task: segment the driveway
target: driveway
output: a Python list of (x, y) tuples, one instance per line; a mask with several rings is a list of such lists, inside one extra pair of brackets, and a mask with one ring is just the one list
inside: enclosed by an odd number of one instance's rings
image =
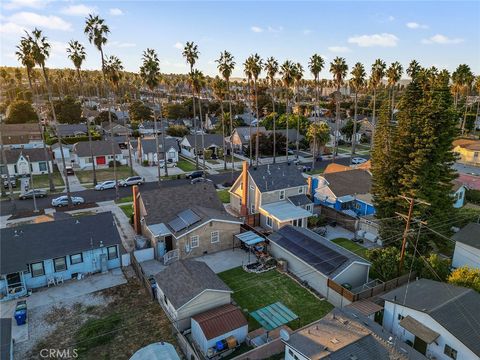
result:
[[(70, 190), (71, 192), (82, 191), (86, 189), (84, 186), (82, 186), (77, 176), (75, 175), (70, 175), (69, 174), (68, 179)], [(66, 184), (65, 173), (64, 175), (63, 165), (61, 161), (58, 161), (57, 164), (58, 169), (61, 175), (64, 182), (64, 184)], [(64, 192), (66, 192), (66, 188), (65, 187)]]
[[(248, 252), (238, 248), (233, 250), (227, 250), (214, 253), (195, 258), (195, 260), (202, 261), (206, 263), (215, 273), (219, 273), (230, 269), (244, 265), (249, 263)], [(256, 261), (255, 256), (256, 255), (250, 254), (250, 262)]]
[[(133, 166), (134, 171), (140, 176), (144, 177), (146, 182), (154, 182), (158, 181), (158, 168), (155, 166), (141, 166), (138, 162), (134, 161)], [(168, 176), (174, 175), (178, 175), (186, 173), (177, 167), (168, 167)], [(161, 176), (165, 176), (165, 170), (161, 168)]]

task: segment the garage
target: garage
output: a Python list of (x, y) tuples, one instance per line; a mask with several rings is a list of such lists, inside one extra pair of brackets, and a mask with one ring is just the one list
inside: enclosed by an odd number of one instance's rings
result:
[(97, 156), (96, 159), (96, 164), (99, 165), (105, 165), (106, 163), (106, 157), (104, 156)]

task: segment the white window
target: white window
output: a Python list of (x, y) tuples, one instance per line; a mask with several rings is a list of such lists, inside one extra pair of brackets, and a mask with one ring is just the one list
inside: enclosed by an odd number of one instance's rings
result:
[(197, 235), (195, 235), (190, 237), (190, 244), (191, 248), (195, 248), (199, 246), (199, 236)]
[(266, 225), (271, 228), (272, 228), (272, 219), (269, 217), (267, 217), (266, 221)]
[(304, 189), (302, 188), (304, 187), (299, 187), (298, 192), (300, 194), (302, 194)]
[(211, 234), (211, 243), (216, 243), (220, 241), (219, 232), (220, 231), (212, 231)]
[(117, 248), (116, 246), (112, 246), (107, 248), (108, 256), (108, 260), (116, 259), (118, 257)]
[(65, 257), (60, 257), (62, 258), (57, 258), (53, 260), (54, 262), (54, 266), (55, 272), (61, 272), (67, 270), (66, 261)]
[(251, 206), (251, 212), (252, 214), (255, 213), (255, 206), (253, 203)]
[(284, 200), (285, 198), (285, 190), (280, 190), (279, 194), (279, 198), (280, 200)]
[(73, 265), (78, 264), (83, 262), (83, 257), (82, 253), (77, 253), (79, 254), (74, 254), (70, 255), (70, 263)]
[(444, 355), (445, 354), (451, 358), (454, 359), (458, 358), (457, 357), (457, 350), (456, 350), (452, 348), (448, 345), (445, 345), (444, 351)]
[(307, 211), (310, 211), (311, 213), (312, 209), (310, 203), (309, 205), (305, 205), (307, 206), (305, 207)]
[(32, 277), (35, 277), (42, 276), (45, 274), (43, 262), (38, 262), (36, 263), (32, 263), (31, 265), (31, 269)]

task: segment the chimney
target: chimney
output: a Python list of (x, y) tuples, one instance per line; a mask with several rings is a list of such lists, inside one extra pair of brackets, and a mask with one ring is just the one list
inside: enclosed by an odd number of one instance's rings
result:
[(142, 232), (141, 230), (140, 215), (139, 196), (138, 185), (134, 185), (132, 188), (133, 202), (133, 223), (136, 234), (141, 234)]
[(247, 206), (248, 200), (248, 165), (247, 161), (243, 161), (242, 172), (241, 177), (242, 175), (242, 189), (241, 210), (241, 215), (245, 216), (246, 215), (248, 214), (248, 210)]

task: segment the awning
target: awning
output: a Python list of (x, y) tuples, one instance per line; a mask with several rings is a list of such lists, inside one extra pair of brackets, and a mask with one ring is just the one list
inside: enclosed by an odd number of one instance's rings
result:
[(429, 344), (436, 340), (439, 336), (439, 334), (421, 323), (410, 316), (407, 316), (401, 320), (399, 324), (405, 329), (417, 337)]
[(287, 201), (282, 201), (268, 204), (260, 206), (260, 210), (264, 212), (268, 216), (272, 217), (278, 221), (283, 222), (305, 218), (309, 217), (313, 215), (312, 213)]
[(264, 241), (264, 238), (260, 236), (252, 231), (249, 231), (235, 235), (240, 241), (245, 243), (246, 245), (251, 246), (259, 243)]
[(339, 202), (344, 203), (351, 202), (355, 200), (356, 199), (352, 196), (350, 195), (344, 195), (346, 196), (338, 197), (337, 199)]
[(158, 223), (160, 224), (149, 225), (148, 227), (154, 236), (160, 236), (171, 235), (171, 231), (162, 223)]
[(250, 313), (250, 315), (258, 321), (262, 326), (265, 330), (270, 331), (290, 322), (298, 318), (299, 317), (283, 304), (280, 301), (275, 303), (267, 306)]

